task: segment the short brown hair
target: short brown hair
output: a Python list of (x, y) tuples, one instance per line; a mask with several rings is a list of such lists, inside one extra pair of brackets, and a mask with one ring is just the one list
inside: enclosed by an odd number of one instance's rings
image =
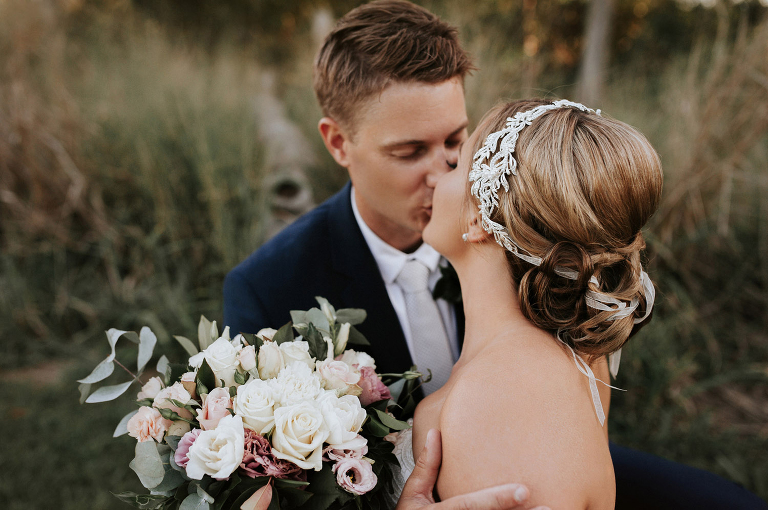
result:
[(339, 20), (317, 54), (314, 65), (314, 88), (323, 114), (352, 130), (362, 104), (369, 97), (382, 91), (392, 82), (420, 82), (437, 84), (458, 76), (462, 78), (474, 68), (469, 56), (460, 46), (456, 29), (422, 7), (400, 0), (378, 0), (354, 9)]
[[(542, 258), (542, 264), (537, 267), (508, 252), (507, 257), (513, 279), (517, 283), (521, 310), (529, 320), (542, 329), (557, 332), (579, 352), (593, 358), (616, 351), (649, 320), (634, 325), (634, 319), (643, 315), (647, 304), (641, 278), (641, 251), (646, 248), (641, 229), (659, 206), (663, 180), (659, 157), (647, 139), (631, 126), (611, 118), (564, 107), (546, 113), (520, 132), (514, 155), (518, 163), (517, 175), (509, 175), (509, 191), (500, 190), (499, 205), (491, 219), (505, 226), (512, 240), (529, 253)], [(552, 101), (533, 99), (505, 104), (491, 110), (477, 128), (479, 135), (473, 151), (480, 149), (488, 135), (503, 128), (507, 118)], [(612, 313), (586, 306), (585, 293), (589, 288), (625, 302), (638, 298), (640, 305), (632, 315), (611, 321)], [(578, 280), (559, 277), (554, 268), (568, 268), (578, 273)], [(589, 282), (592, 275), (598, 279), (599, 287)]]

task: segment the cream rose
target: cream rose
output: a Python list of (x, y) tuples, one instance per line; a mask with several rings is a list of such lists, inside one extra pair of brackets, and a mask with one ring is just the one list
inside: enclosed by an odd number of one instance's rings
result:
[(201, 480), (205, 474), (222, 481), (227, 478), (238, 468), (244, 457), (244, 431), (241, 417), (229, 415), (221, 419), (216, 429), (202, 431), (189, 448), (187, 455), (189, 460), (186, 467), (186, 473), (191, 479)]
[(229, 409), (232, 408), (232, 402), (228, 388), (215, 388), (208, 394), (203, 396), (203, 403), (201, 408), (198, 412), (197, 420), (203, 430), (210, 430), (215, 429), (222, 418), (230, 415)]
[(137, 400), (150, 399), (154, 399), (159, 392), (163, 389), (164, 385), (160, 377), (152, 377), (142, 386), (141, 390), (137, 395)]
[(279, 373), (277, 378), (270, 380), (269, 382), (274, 392), (276, 402), (283, 406), (291, 405), (308, 400), (314, 400), (322, 391), (321, 382), (319, 376), (315, 373), (305, 364), (301, 362), (294, 362), (286, 367)]
[(258, 367), (259, 377), (264, 380), (275, 378), (285, 366), (283, 355), (278, 345), (271, 341), (265, 341), (258, 351)]
[(185, 388), (192, 398), (195, 398), (196, 392), (196, 372), (186, 372), (181, 376), (180, 381), (184, 388)]
[(314, 359), (309, 354), (309, 346), (308, 342), (301, 340), (296, 340), (294, 341), (281, 343), (279, 347), (283, 355), (285, 361), (285, 365), (289, 365), (294, 362), (301, 362), (307, 365), (310, 369), (314, 369)]
[(316, 403), (310, 401), (306, 401), (295, 405), (275, 409), (275, 427), (272, 438), (273, 449), (272, 453), (278, 458), (292, 462), (303, 469), (313, 469), (319, 472), (322, 468), (322, 447), (329, 434), (323, 415)]
[(317, 362), (317, 372), (321, 378), (321, 382), (324, 388), (330, 390), (337, 390), (337, 394), (341, 395), (349, 393), (354, 394), (360, 394), (360, 388), (355, 386), (360, 379), (360, 374), (354, 370), (352, 366), (342, 361), (337, 361), (332, 359)]
[(318, 403), (329, 431), (327, 442), (340, 450), (344, 444), (354, 440), (357, 436), (368, 414), (361, 406), (358, 398), (348, 394), (339, 398), (331, 391), (327, 391), (318, 398)]
[(272, 340), (274, 336), (277, 332), (277, 330), (270, 328), (263, 328), (255, 335), (259, 337), (263, 340), (266, 341), (272, 341)]
[(152, 440), (161, 442), (165, 433), (172, 424), (172, 421), (164, 419), (156, 409), (142, 405), (134, 416), (128, 421), (127, 426), (128, 434), (141, 442)]
[(237, 358), (240, 367), (245, 371), (249, 371), (257, 367), (255, 347), (251, 345), (243, 347), (238, 353)]
[(237, 358), (238, 351), (228, 338), (228, 333), (225, 329), (227, 336), (223, 336), (218, 339), (204, 351), (204, 357), (206, 361), (215, 374), (217, 386), (224, 386), (228, 387), (235, 385), (234, 376), (238, 363)]
[(153, 407), (157, 409), (169, 409), (177, 413), (181, 418), (191, 419), (193, 416), (189, 410), (177, 406), (170, 400), (175, 400), (183, 404), (187, 404), (193, 399), (181, 382), (176, 382), (175, 384), (160, 391), (156, 396), (153, 403)]
[(252, 379), (245, 384), (237, 388), (237, 394), (234, 400), (234, 410), (236, 414), (242, 416), (244, 426), (262, 435), (269, 433), (272, 429), (274, 425), (274, 409), (276, 404), (272, 387), (268, 382), (258, 379)]

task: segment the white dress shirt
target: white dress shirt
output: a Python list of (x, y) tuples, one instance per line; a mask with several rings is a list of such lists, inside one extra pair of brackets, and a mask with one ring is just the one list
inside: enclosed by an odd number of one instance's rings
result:
[[(415, 259), (422, 263), (430, 269), (429, 287), (432, 291), (441, 276), (439, 267), (448, 263), (434, 248), (423, 242), (415, 252), (407, 254), (393, 247), (384, 241), (374, 233), (361, 217), (355, 201), (355, 191), (353, 186), (351, 193), (351, 203), (354, 215), (366, 242), (374, 257), (385, 285), (388, 295), (402, 328), (412, 359), (414, 358), (414, 345), (402, 290), (395, 280), (408, 260)], [(459, 358), (458, 334), (456, 326), (454, 305), (442, 299), (437, 299), (437, 303), (448, 337), (454, 362)], [(376, 313), (369, 309), (368, 313)]]

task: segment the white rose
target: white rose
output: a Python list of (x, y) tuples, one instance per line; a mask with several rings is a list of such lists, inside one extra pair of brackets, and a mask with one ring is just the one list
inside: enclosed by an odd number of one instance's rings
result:
[(340, 360), (352, 366), (357, 365), (358, 371), (364, 367), (369, 367), (375, 370), (376, 366), (373, 358), (365, 352), (358, 352), (351, 349), (344, 351)]
[(272, 388), (268, 382), (258, 379), (252, 379), (245, 384), (237, 388), (237, 392), (234, 402), (234, 412), (242, 417), (245, 427), (253, 430), (262, 435), (269, 433), (272, 429), (274, 425), (274, 409), (276, 404)]
[(157, 409), (167, 408), (179, 414), (182, 418), (191, 419), (193, 414), (186, 409), (178, 406), (171, 402), (172, 399), (186, 405), (193, 399), (181, 382), (176, 382), (175, 384), (160, 391), (156, 396), (153, 402), (153, 406)]
[(338, 449), (343, 446), (356, 438), (367, 416), (366, 411), (362, 407), (358, 398), (351, 395), (346, 395), (342, 397), (336, 397), (334, 393), (329, 391), (319, 397), (318, 402), (329, 431), (328, 443)]
[(150, 399), (154, 399), (159, 392), (163, 389), (163, 384), (162, 380), (158, 377), (151, 377), (142, 387), (141, 391), (137, 395), (137, 400)]
[(269, 341), (265, 341), (258, 351), (258, 367), (259, 377), (264, 380), (275, 378), (281, 370), (285, 367), (285, 363), (282, 352), (276, 343)]
[(351, 323), (343, 323), (337, 335), (336, 342), (335, 350), (334, 354), (338, 355), (342, 353), (346, 347), (349, 337), (351, 327)]
[(202, 351), (189, 358), (188, 365), (192, 368), (196, 370), (200, 368), (205, 357), (205, 351)]
[(314, 369), (314, 359), (309, 354), (309, 346), (308, 342), (301, 340), (296, 341), (284, 342), (279, 346), (284, 358), (286, 366), (296, 361), (306, 364), (310, 369)]
[(273, 389), (275, 395), (275, 399), (279, 404), (284, 406), (296, 404), (302, 401), (314, 400), (322, 391), (320, 377), (302, 362), (294, 362), (285, 368), (278, 374), (278, 377), (269, 381)]
[(189, 461), (186, 467), (187, 474), (191, 479), (201, 480), (205, 474), (219, 480), (223, 480), (229, 477), (240, 465), (244, 456), (244, 431), (241, 416), (230, 416), (223, 417), (215, 429), (202, 431), (189, 449), (187, 456)]
[(226, 336), (222, 336), (207, 348), (204, 352), (204, 356), (206, 361), (215, 374), (216, 380), (216, 385), (220, 387), (222, 379), (224, 381), (223, 386), (229, 387), (235, 385), (234, 376), (237, 366), (237, 350)]
[(266, 341), (272, 341), (272, 340), (274, 336), (277, 332), (277, 330), (270, 328), (263, 328), (255, 335), (259, 337), (263, 340)]
[(272, 453), (277, 457), (294, 463), (303, 469), (313, 469), (319, 472), (322, 468), (322, 455), (323, 445), (329, 434), (323, 414), (315, 402), (302, 402), (295, 405), (278, 408), (275, 412), (275, 427), (272, 438), (273, 449)]
[(257, 367), (256, 358), (256, 354), (255, 347), (251, 345), (242, 348), (239, 352), (237, 356), (238, 362), (241, 367), (244, 371), (249, 371)]
[(231, 340), (231, 343), (235, 349), (239, 352), (245, 345), (245, 341), (243, 336), (242, 334), (238, 334), (235, 338)]
[(317, 362), (317, 372), (321, 378), (321, 382), (324, 388), (330, 390), (338, 390), (337, 394), (342, 395), (347, 393), (360, 394), (359, 388), (354, 387), (360, 381), (360, 374), (354, 370), (351, 366), (343, 361), (338, 361), (331, 359)]

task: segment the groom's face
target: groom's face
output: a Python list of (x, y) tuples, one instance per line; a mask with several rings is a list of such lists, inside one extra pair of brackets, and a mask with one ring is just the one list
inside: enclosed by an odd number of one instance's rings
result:
[(412, 83), (392, 83), (381, 94), (370, 99), (358, 116), (354, 137), (345, 141), (348, 171), (355, 189), (357, 206), (363, 219), (376, 234), (395, 248), (406, 251), (421, 242), (421, 232), (431, 218), (433, 191), (438, 179), (453, 168), (457, 162), (459, 145), (467, 138), (467, 119), (465, 107), (463, 85), (460, 79), (456, 78), (438, 84)]

